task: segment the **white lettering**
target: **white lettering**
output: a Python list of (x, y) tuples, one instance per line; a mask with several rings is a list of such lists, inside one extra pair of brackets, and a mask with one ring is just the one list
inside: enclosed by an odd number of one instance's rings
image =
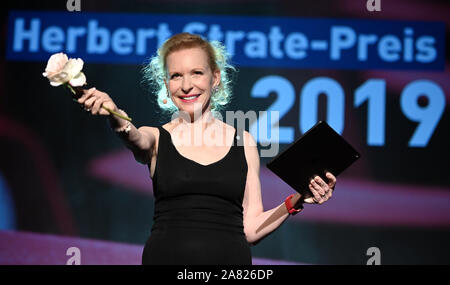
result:
[(66, 265), (80, 265), (81, 263), (81, 252), (79, 248), (77, 247), (71, 247), (67, 249), (66, 254), (68, 256), (73, 256), (67, 260)]
[(81, 11), (81, 0), (68, 0), (66, 4), (66, 7), (69, 12), (78, 11), (78, 12)]
[(366, 264), (369, 265), (380, 265), (381, 263), (381, 252), (379, 248), (377, 247), (369, 247), (366, 253), (367, 256), (371, 256), (372, 257), (368, 259)]
[(381, 4), (380, 0), (368, 0), (366, 6), (367, 10), (371, 12), (376, 11), (381, 11)]
[(183, 271), (177, 273), (177, 279), (182, 280), (203, 280), (207, 283), (209, 280), (211, 276), (211, 272), (197, 272), (187, 271), (187, 269), (185, 269), (183, 273)]

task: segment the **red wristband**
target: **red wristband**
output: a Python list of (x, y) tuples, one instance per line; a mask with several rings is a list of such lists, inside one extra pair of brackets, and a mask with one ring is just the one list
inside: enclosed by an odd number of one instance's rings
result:
[(294, 215), (298, 213), (303, 209), (295, 209), (291, 202), (291, 198), (295, 195), (293, 194), (289, 196), (288, 196), (285, 201), (285, 205), (289, 214), (290, 214)]

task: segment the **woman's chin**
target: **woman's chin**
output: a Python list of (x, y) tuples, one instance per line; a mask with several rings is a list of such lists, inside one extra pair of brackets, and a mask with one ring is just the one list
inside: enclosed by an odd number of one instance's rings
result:
[(193, 117), (195, 115), (201, 115), (204, 108), (204, 102), (195, 101), (197, 102), (195, 102), (190, 103), (182, 102), (178, 104), (179, 111), (187, 114), (191, 117)]

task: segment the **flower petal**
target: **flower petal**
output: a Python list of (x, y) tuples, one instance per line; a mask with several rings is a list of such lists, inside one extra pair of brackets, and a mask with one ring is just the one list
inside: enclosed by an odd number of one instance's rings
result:
[(47, 77), (51, 76), (62, 71), (62, 70), (68, 61), (68, 58), (66, 54), (62, 53), (56, 53), (58, 54), (53, 54), (48, 61), (45, 71)]
[(65, 72), (61, 72), (56, 74), (55, 74), (50, 77), (48, 77), (49, 80), (51, 85), (54, 86), (58, 86), (69, 81), (72, 78), (69, 78), (67, 73)]
[(59, 86), (63, 84), (62, 82), (52, 81), (50, 81), (50, 84), (55, 87)]
[(79, 73), (69, 81), (69, 84), (74, 87), (77, 87), (82, 86), (86, 84), (86, 77), (83, 72), (81, 72)]
[(80, 73), (83, 67), (84, 63), (82, 59), (78, 58), (79, 59), (69, 59), (69, 60), (65, 65), (62, 71), (67, 73), (70, 79), (71, 79)]
[(58, 53), (52, 55), (49, 60), (46, 68), (44, 73), (42, 73), (43, 76), (48, 78), (52, 86), (59, 86), (62, 84), (68, 83), (75, 87), (82, 86), (86, 84), (86, 77), (81, 71), (84, 64), (83, 60), (79, 58), (75, 59), (69, 59), (66, 54), (62, 53)]

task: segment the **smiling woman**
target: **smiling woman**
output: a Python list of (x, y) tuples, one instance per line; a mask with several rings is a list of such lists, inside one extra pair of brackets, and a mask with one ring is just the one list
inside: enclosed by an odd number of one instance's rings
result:
[[(176, 112), (169, 122), (158, 127), (143, 126), (138, 129), (131, 123), (100, 108), (104, 105), (125, 117), (126, 113), (117, 107), (109, 95), (94, 88), (85, 91), (78, 101), (94, 115), (108, 115), (113, 129), (133, 153), (137, 161), (148, 166), (153, 185), (155, 209), (151, 235), (145, 245), (142, 256), (142, 264), (207, 264), (216, 265), (221, 264), (248, 265), (252, 262), (250, 245), (257, 243), (279, 227), (291, 215), (301, 211), (303, 203), (322, 204), (331, 197), (336, 180), (332, 173), (327, 173), (327, 183), (318, 176), (310, 181), (309, 189), (314, 197), (306, 198), (297, 193), (290, 196), (275, 208), (265, 211), (262, 202), (259, 172), (260, 162), (255, 140), (249, 132), (225, 123), (213, 114), (225, 106), (228, 102), (231, 94), (226, 69), (232, 68), (227, 62), (228, 58), (223, 47), (217, 43), (210, 43), (199, 36), (186, 33), (182, 33), (169, 38), (144, 70), (145, 78), (155, 85), (159, 104), (167, 112)], [(193, 139), (187, 141), (182, 138), (180, 144), (180, 134)], [(205, 142), (203, 134), (210, 134)]]
[[(228, 63), (229, 55), (226, 51), (224, 46), (218, 41), (213, 41), (209, 43), (199, 36), (186, 33), (182, 33), (172, 37), (158, 50), (156, 55), (152, 57), (149, 63), (143, 70), (143, 77), (144, 81), (149, 83), (157, 97), (157, 102), (160, 108), (169, 115), (179, 110), (172, 100), (168, 100), (169, 91), (165, 79), (167, 76), (167, 60), (168, 56), (171, 52), (180, 51), (187, 48), (195, 47), (199, 48), (205, 52), (207, 63), (211, 68), (205, 69), (204, 65), (202, 70), (192, 70), (198, 78), (200, 71), (207, 72), (211, 69), (211, 72), (220, 71), (220, 81), (214, 87), (214, 94), (210, 97), (211, 111), (214, 113), (223, 110), (229, 102), (232, 96), (231, 91), (231, 86), (230, 73), (236, 69)], [(172, 71), (169, 78), (179, 80), (179, 73)]]

